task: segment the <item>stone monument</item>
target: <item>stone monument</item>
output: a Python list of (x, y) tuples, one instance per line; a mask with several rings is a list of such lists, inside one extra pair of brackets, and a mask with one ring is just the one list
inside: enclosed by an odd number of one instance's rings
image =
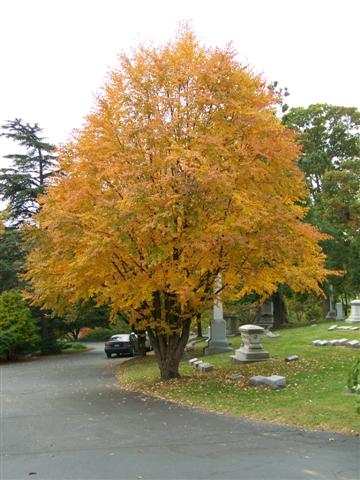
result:
[(343, 304), (340, 302), (335, 304), (336, 315), (336, 319), (337, 321), (341, 321), (344, 320), (344, 313)]
[[(219, 296), (214, 301), (213, 313), (213, 317), (209, 326), (207, 347), (204, 350), (204, 354), (207, 355), (226, 352), (232, 351), (232, 348), (229, 344), (226, 338), (226, 323), (223, 317), (223, 305), (221, 300)], [(215, 282), (215, 291), (219, 291), (221, 289), (222, 283), (221, 275), (218, 276)]]
[(358, 299), (351, 301), (350, 303), (351, 307), (351, 311), (350, 315), (345, 321), (348, 323), (356, 323), (360, 322), (360, 300)]
[(227, 334), (229, 335), (238, 336), (239, 334), (239, 319), (237, 315), (232, 313), (224, 313), (224, 319), (226, 322), (227, 330)]
[(256, 324), (262, 327), (266, 330), (270, 330), (272, 328), (274, 321), (274, 311), (273, 302), (268, 297), (262, 305), (261, 305), (259, 314), (257, 319), (256, 320)]
[(248, 363), (262, 361), (269, 359), (269, 353), (265, 352), (263, 349), (261, 342), (264, 336), (265, 332), (264, 328), (260, 326), (250, 324), (242, 326), (239, 330), (241, 334), (243, 344), (240, 348), (235, 351), (235, 355), (230, 357), (231, 363)]
[(334, 308), (333, 285), (330, 285), (330, 289), (329, 306), (329, 310), (326, 316), (326, 319), (329, 320), (336, 320), (336, 311)]

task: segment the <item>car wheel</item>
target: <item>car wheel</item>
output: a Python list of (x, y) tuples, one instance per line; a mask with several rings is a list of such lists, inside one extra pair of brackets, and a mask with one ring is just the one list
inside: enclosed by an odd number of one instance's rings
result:
[(107, 358), (111, 358), (111, 353), (107, 353), (106, 352)]
[(131, 348), (130, 352), (130, 356), (133, 357), (135, 353), (134, 350), (134, 348)]

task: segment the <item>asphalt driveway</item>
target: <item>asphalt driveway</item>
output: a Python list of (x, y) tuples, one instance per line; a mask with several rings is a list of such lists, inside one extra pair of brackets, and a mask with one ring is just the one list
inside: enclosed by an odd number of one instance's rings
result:
[(106, 359), (99, 344), (96, 350), (85, 353), (50, 357), (38, 360), (0, 366), (1, 418), (0, 479), (87, 480), (118, 479), (268, 479), (284, 480), (311, 479), (358, 479), (360, 475), (359, 438), (321, 432), (310, 432), (220, 415), (208, 414), (123, 391), (116, 384), (115, 369), (124, 359)]

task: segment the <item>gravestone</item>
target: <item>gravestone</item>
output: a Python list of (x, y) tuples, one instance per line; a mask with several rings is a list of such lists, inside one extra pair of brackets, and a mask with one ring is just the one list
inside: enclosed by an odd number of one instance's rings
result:
[(239, 325), (239, 319), (237, 315), (235, 314), (229, 313), (225, 313), (224, 316), (224, 320), (226, 321), (227, 333), (229, 335), (238, 336), (239, 334), (239, 329), (238, 331)]
[(343, 305), (340, 301), (338, 304), (337, 302), (335, 306), (336, 312), (336, 320), (339, 321), (344, 320), (344, 312)]
[(202, 363), (197, 366), (199, 367), (197, 367), (199, 371), (203, 373), (206, 372), (212, 371), (214, 368), (214, 366), (212, 364), (205, 362)]
[(261, 306), (259, 314), (256, 320), (257, 325), (261, 326), (262, 327), (266, 330), (270, 330), (272, 327), (274, 323), (274, 310), (273, 303), (270, 299), (266, 299), (264, 303)]
[(264, 328), (256, 325), (245, 325), (239, 328), (241, 335), (243, 344), (240, 348), (235, 351), (235, 355), (230, 357), (231, 363), (248, 363), (262, 361), (269, 359), (269, 354), (263, 350), (261, 342), (265, 332)]
[(355, 323), (360, 322), (360, 300), (357, 299), (350, 302), (351, 307), (351, 311), (350, 315), (345, 321), (348, 323)]
[(192, 363), (192, 367), (193, 365), (196, 369), (197, 368), (204, 362), (201, 360), (197, 360), (197, 361)]
[(333, 285), (330, 285), (330, 289), (329, 306), (329, 311), (326, 316), (326, 319), (329, 320), (335, 320), (337, 315), (334, 306)]
[(250, 378), (250, 384), (257, 386), (258, 385), (264, 385), (265, 383), (266, 378), (265, 376), (257, 375), (259, 376), (254, 376)]
[[(214, 300), (213, 313), (213, 317), (209, 326), (209, 338), (207, 344), (207, 346), (204, 350), (204, 354), (207, 355), (226, 352), (232, 351), (232, 349), (228, 342), (226, 338), (226, 323), (223, 317), (223, 305), (221, 300), (219, 296)], [(218, 275), (215, 284), (215, 291), (220, 291), (222, 284), (221, 275)]]
[(282, 376), (278, 375), (271, 375), (273, 376), (266, 377), (264, 381), (264, 383), (274, 389), (284, 388), (286, 385), (286, 378)]
[(290, 362), (299, 360), (299, 356), (297, 355), (289, 355), (291, 356), (287, 356), (285, 359), (286, 362)]
[(188, 363), (189, 363), (192, 367), (194, 363), (198, 361), (198, 358), (194, 358), (190, 359)]

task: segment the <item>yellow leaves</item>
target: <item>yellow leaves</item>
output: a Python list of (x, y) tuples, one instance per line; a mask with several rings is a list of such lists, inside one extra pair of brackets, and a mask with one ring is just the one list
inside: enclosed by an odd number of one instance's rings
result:
[(321, 237), (315, 229), (300, 222), (305, 210), (297, 204), (304, 194), (303, 178), (294, 161), (298, 153), (294, 135), (285, 129), (273, 114), (276, 101), (261, 78), (253, 75), (235, 61), (233, 50), (205, 49), (196, 40), (192, 31), (161, 48), (140, 48), (129, 58), (122, 54), (119, 67), (112, 72), (84, 126), (61, 151), (63, 175), (58, 177), (42, 200), (43, 208), (37, 219), (40, 226), (35, 248), (28, 258), (29, 278), (36, 292), (36, 302), (61, 308), (61, 304), (95, 296), (99, 304), (110, 303), (115, 313), (120, 310), (131, 312), (132, 321), (145, 326), (152, 315), (158, 328), (167, 333), (172, 331), (164, 314), (170, 307), (163, 305), (161, 314), (154, 317), (154, 292), (174, 296), (182, 320), (212, 304), (214, 278), (221, 270), (226, 286), (224, 296), (231, 299), (252, 292), (271, 293), (278, 283), (287, 283), (297, 289), (309, 288), (317, 290), (317, 284), (324, 279), (323, 257), (317, 243)]

